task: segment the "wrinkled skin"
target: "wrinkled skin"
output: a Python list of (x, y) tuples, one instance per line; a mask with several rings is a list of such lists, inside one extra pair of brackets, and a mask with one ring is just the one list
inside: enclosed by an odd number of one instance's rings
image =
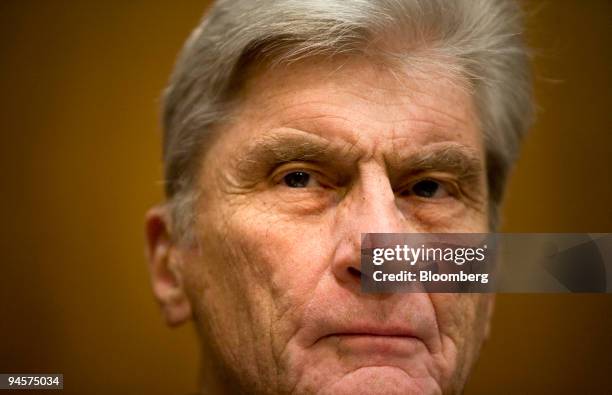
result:
[[(231, 121), (219, 126), (216, 137), (202, 158), (196, 187), (202, 192), (196, 206), (195, 246), (172, 242), (170, 221), (163, 207), (149, 212), (148, 225), (153, 286), (168, 322), (175, 325), (194, 318), (203, 346), (203, 389), (205, 393), (435, 394), (460, 392), (487, 332), (492, 302), (490, 296), (477, 294), (361, 294), (359, 281), (361, 232), (487, 232), (488, 213), (483, 141), (470, 94), (464, 83), (444, 77), (432, 70), (394, 72), (364, 59), (346, 58), (303, 61), (269, 70), (256, 69), (241, 93), (242, 99)], [(451, 152), (470, 172), (439, 160), (424, 167), (415, 157), (440, 157), (439, 152)], [(423, 188), (422, 179), (433, 180), (435, 187)]]

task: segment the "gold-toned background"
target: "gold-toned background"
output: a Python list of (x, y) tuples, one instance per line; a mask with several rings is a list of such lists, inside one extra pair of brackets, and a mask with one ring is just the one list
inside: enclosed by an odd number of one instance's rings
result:
[[(63, 372), (67, 394), (185, 394), (195, 389), (198, 358), (195, 336), (190, 327), (173, 330), (164, 328), (150, 290), (144, 257), (143, 216), (145, 209), (161, 199), (158, 100), (180, 46), (199, 19), (206, 2), (186, 1), (27, 1), (7, 0), (0, 2), (0, 85), (1, 179), (0, 372)], [(503, 230), (510, 232), (612, 232), (612, 160), (610, 54), (612, 3), (608, 0), (527, 2), (534, 14), (529, 23), (531, 44), (538, 49), (535, 65), (539, 116), (510, 185)], [(612, 295), (501, 295), (498, 299), (492, 334), (465, 394), (583, 394), (612, 393)]]

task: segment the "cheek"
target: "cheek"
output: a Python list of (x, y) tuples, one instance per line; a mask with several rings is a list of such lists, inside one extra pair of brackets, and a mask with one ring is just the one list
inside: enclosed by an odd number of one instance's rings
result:
[(490, 316), (490, 304), (492, 296), (485, 294), (430, 294), (437, 319), (442, 345), (442, 359), (453, 365), (458, 369), (447, 371), (447, 375), (466, 376), (475, 360), (484, 338), (486, 329)]
[(257, 207), (250, 206), (232, 213), (225, 222), (223, 234), (223, 245), (230, 253), (227, 264), (234, 264), (239, 261), (234, 274), (248, 278), (249, 282), (256, 283), (261, 288), (265, 288), (271, 299), (278, 300), (289, 293), (298, 294), (307, 294), (310, 287), (314, 287), (318, 279), (328, 265), (328, 250), (329, 230), (320, 218), (295, 217), (286, 216), (272, 210), (263, 210)]
[(474, 294), (432, 293), (430, 296), (435, 309), (440, 330), (442, 334), (452, 339), (454, 343), (459, 343), (479, 335), (488, 321), (488, 316), (486, 307), (490, 300), (491, 296), (487, 294)]
[[(329, 261), (326, 240), (330, 240), (329, 231), (318, 221), (292, 221), (260, 206), (251, 204), (242, 206), (236, 205), (203, 215), (199, 227), (203, 273), (204, 291), (198, 302), (202, 307), (204, 319), (214, 323), (213, 336), (224, 339), (233, 338), (230, 344), (221, 346), (241, 350), (243, 354), (234, 356), (244, 364), (247, 359), (244, 349), (253, 349), (251, 364), (267, 364), (264, 370), (271, 369), (275, 359), (265, 362), (263, 356), (278, 356), (298, 327), (302, 306), (307, 305)], [(247, 321), (250, 325), (239, 325)]]

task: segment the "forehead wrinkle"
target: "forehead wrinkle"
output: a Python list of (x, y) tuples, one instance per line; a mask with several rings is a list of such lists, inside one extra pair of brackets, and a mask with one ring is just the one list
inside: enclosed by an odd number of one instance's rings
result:
[(275, 100), (270, 100), (268, 104), (266, 99), (257, 102), (254, 111), (256, 111), (256, 117), (266, 119), (270, 116), (269, 112), (273, 112), (275, 114), (285, 114), (289, 116), (294, 112), (300, 114), (306, 111), (317, 111), (316, 109), (320, 106), (325, 108), (334, 107), (338, 107), (342, 108), (342, 106), (329, 101), (329, 99), (301, 99), (305, 96), (309, 96), (311, 90), (300, 90), (300, 100), (298, 100), (294, 97), (296, 92), (292, 90), (288, 95), (278, 94), (275, 96)]
[[(325, 107), (323, 111), (319, 111), (319, 109), (297, 104), (290, 106), (297, 108), (297, 115), (290, 111), (281, 114), (280, 122), (275, 122), (294, 129), (306, 130), (310, 133), (327, 138), (339, 138), (351, 146), (353, 150), (359, 150), (362, 156), (374, 156), (381, 146), (385, 146), (389, 142), (393, 143), (397, 139), (408, 138), (415, 139), (415, 132), (423, 130), (427, 133), (419, 133), (419, 139), (429, 141), (431, 136), (442, 135), (441, 139), (448, 140), (448, 133), (444, 134), (445, 131), (457, 128), (440, 121), (436, 118), (413, 118), (408, 114), (404, 117), (397, 119), (392, 119), (388, 117), (380, 117), (372, 118), (373, 114), (352, 110), (352, 116), (339, 114), (347, 112), (345, 106), (324, 102), (312, 101), (307, 104), (320, 104)], [(333, 114), (330, 108), (337, 108), (341, 110)], [(398, 137), (408, 133), (411, 137)], [(376, 129), (378, 133), (370, 133)]]
[[(438, 105), (429, 104), (422, 98), (416, 98), (413, 92), (404, 92), (400, 98), (395, 95), (386, 95), (382, 97), (378, 95), (368, 95), (364, 92), (344, 88), (346, 92), (363, 103), (355, 107), (355, 101), (351, 102), (351, 111), (363, 116), (371, 117), (369, 109), (373, 105), (387, 109), (394, 108), (405, 109), (402, 110), (385, 111), (385, 115), (374, 117), (376, 121), (382, 123), (396, 123), (408, 121), (419, 122), (427, 122), (428, 117), (431, 123), (435, 123), (445, 127), (452, 125), (468, 125), (472, 115), (468, 113), (445, 110), (453, 107), (449, 105), (442, 108)], [(279, 106), (277, 102), (274, 107), (276, 113), (283, 114), (290, 119), (293, 113), (297, 112), (303, 118), (335, 118), (349, 122), (349, 118), (333, 114), (332, 109), (340, 109), (339, 113), (348, 111), (346, 105), (338, 104), (336, 100), (324, 99), (301, 101), (296, 101), (290, 97), (286, 100), (282, 100), (284, 104)], [(300, 114), (312, 112), (313, 117), (304, 117)], [(323, 108), (324, 114), (319, 108)]]
[[(271, 112), (275, 115), (280, 114), (284, 118), (290, 118), (296, 114), (311, 113), (329, 117), (344, 118), (338, 115), (332, 115), (333, 110), (339, 109), (336, 114), (350, 111), (366, 116), (373, 105), (387, 109), (404, 107), (404, 111), (399, 110), (385, 111), (386, 115), (376, 117), (377, 121), (386, 123), (403, 121), (416, 117), (427, 117), (444, 119), (465, 125), (467, 120), (462, 113), (455, 113), (438, 108), (428, 103), (428, 97), (424, 97), (426, 93), (407, 89), (399, 90), (395, 87), (376, 86), (366, 92), (362, 89), (356, 89), (350, 85), (334, 85), (326, 84), (319, 87), (311, 88), (302, 88), (297, 90), (288, 88), (267, 94), (256, 101), (256, 105), (247, 111), (256, 119), (268, 120)], [(405, 117), (397, 118), (400, 113), (406, 113)], [(450, 109), (454, 108), (449, 104), (442, 107)], [(257, 93), (261, 95), (265, 93)]]
[[(325, 134), (331, 133), (341, 135), (350, 143), (355, 144), (364, 137), (360, 131), (362, 127), (369, 129), (377, 126), (368, 124), (368, 120), (382, 124), (431, 124), (438, 128), (454, 129), (472, 127), (471, 97), (467, 95), (468, 106), (466, 111), (455, 111), (452, 105), (439, 106), (432, 103), (418, 91), (403, 90), (400, 95), (369, 95), (350, 86), (342, 86), (326, 84), (319, 89), (315, 88), (300, 89), (297, 96), (295, 90), (284, 89), (280, 92), (274, 92), (271, 103), (265, 97), (257, 101), (257, 105), (249, 111), (254, 118), (264, 122), (270, 126), (288, 126)], [(356, 105), (356, 101), (351, 101), (349, 106), (342, 103), (349, 100), (338, 91), (347, 93), (361, 103)], [(369, 111), (372, 105), (393, 110), (382, 113)], [(325, 97), (321, 97), (321, 88), (332, 88)], [(380, 91), (391, 91), (396, 89), (379, 86), (375, 88)], [(341, 102), (329, 98), (339, 93)], [(407, 130), (412, 129), (410, 125), (406, 125)], [(401, 111), (399, 107), (404, 107), (406, 111)], [(455, 107), (465, 108), (459, 105)], [(331, 122), (319, 122), (329, 120)]]
[(347, 110), (346, 106), (327, 99), (307, 100), (297, 100), (290, 98), (270, 105), (263, 103), (258, 103), (256, 109), (247, 111), (247, 118), (253, 123), (263, 123), (265, 128), (270, 129), (275, 127), (282, 128), (291, 128), (323, 137), (332, 139), (340, 138), (352, 145), (356, 145), (358, 138), (355, 133), (354, 116), (355, 110)]
[[(472, 107), (471, 100), (470, 98), (469, 103), (468, 111), (455, 114), (452, 113), (447, 110), (442, 110), (439, 105), (435, 106), (430, 104), (420, 103), (418, 104), (418, 108), (434, 114), (446, 119), (453, 121), (459, 125), (468, 125), (472, 120), (474, 115), (471, 111)], [(465, 107), (457, 104), (457, 108), (465, 108)], [(425, 115), (433, 115), (431, 114), (422, 114)]]
[[(421, 99), (416, 103), (410, 103), (399, 100), (387, 99), (383, 102), (378, 102), (372, 97), (368, 98), (362, 93), (352, 93), (368, 107), (373, 105), (386, 108), (385, 114), (380, 114), (360, 106), (353, 106), (349, 109), (345, 106), (329, 100), (315, 100), (303, 101), (286, 104), (278, 108), (275, 114), (280, 114), (280, 123), (289, 126), (293, 126), (321, 134), (335, 134), (341, 136), (349, 142), (355, 145), (364, 136), (358, 131), (362, 128), (367, 129), (376, 128), (376, 125), (369, 124), (373, 121), (381, 125), (391, 125), (399, 131), (395, 135), (401, 135), (400, 130), (404, 128), (408, 131), (412, 130), (414, 124), (418, 130), (422, 124), (429, 134), (430, 129), (445, 130), (471, 128), (472, 115), (468, 113), (453, 113), (432, 105), (424, 104)], [(397, 110), (387, 111), (391, 108), (402, 108), (406, 111)]]
[[(433, 71), (433, 76), (422, 71), (402, 72), (398, 75), (393, 68), (388, 69), (394, 77), (392, 82), (378, 75), (374, 76), (379, 78), (365, 78), (358, 81), (370, 88), (366, 90), (348, 83), (339, 88), (363, 101), (368, 105), (376, 104), (388, 107), (404, 107), (410, 116), (429, 117), (438, 116), (460, 124), (466, 124), (470, 122), (475, 114), (473, 110), (474, 106), (472, 94), (468, 83), (460, 78), (451, 78), (447, 76), (435, 77), (439, 71)], [(438, 103), (433, 105), (432, 101), (442, 100), (445, 102), (442, 106)], [(465, 111), (459, 111), (455, 109), (462, 109)]]

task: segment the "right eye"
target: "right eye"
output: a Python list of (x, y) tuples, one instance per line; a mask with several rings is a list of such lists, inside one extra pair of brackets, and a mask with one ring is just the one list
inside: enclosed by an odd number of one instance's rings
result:
[(432, 198), (436, 197), (436, 195), (441, 189), (441, 185), (437, 182), (433, 180), (425, 179), (427, 180), (422, 180), (418, 182), (412, 186), (411, 191), (414, 195), (425, 198)]
[(285, 185), (291, 188), (304, 188), (314, 181), (309, 173), (302, 171), (294, 171), (287, 174), (283, 177), (283, 181)]

